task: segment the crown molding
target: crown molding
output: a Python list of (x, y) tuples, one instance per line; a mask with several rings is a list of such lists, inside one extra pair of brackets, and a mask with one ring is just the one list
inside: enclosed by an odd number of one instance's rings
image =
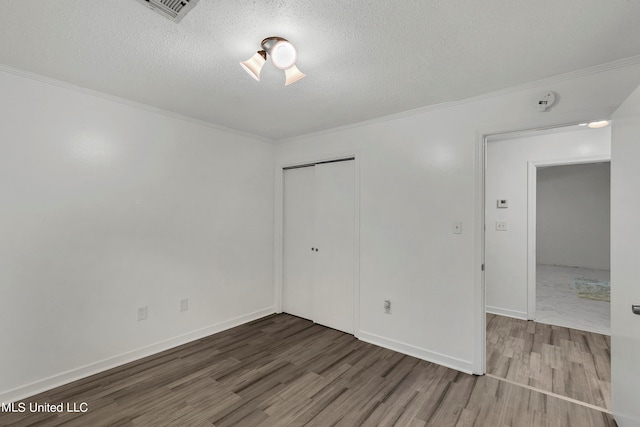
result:
[(128, 106), (148, 111), (153, 113), (199, 125), (227, 133), (273, 144), (275, 140), (251, 133), (228, 127), (204, 120), (198, 119), (158, 107), (88, 88), (65, 81), (49, 77), (36, 73), (2, 64), (0, 64), (0, 71), (61, 88)]
[(601, 73), (617, 69), (640, 64), (640, 55), (630, 57), (594, 66), (545, 78), (521, 84), (460, 100), (430, 105), (417, 108), (358, 122), (337, 127), (280, 139), (275, 141), (276, 145), (283, 143), (291, 142), (299, 139), (318, 136), (399, 119), (425, 113), (444, 109), (493, 98), (512, 94), (558, 83)]

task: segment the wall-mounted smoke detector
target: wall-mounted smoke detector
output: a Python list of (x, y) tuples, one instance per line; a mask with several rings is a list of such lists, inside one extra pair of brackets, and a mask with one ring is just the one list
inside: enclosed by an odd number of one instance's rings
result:
[(153, 10), (175, 22), (179, 22), (198, 2), (200, 0), (137, 0)]
[(543, 112), (547, 111), (550, 107), (554, 105), (556, 98), (556, 96), (554, 92), (546, 92), (538, 99), (536, 108), (538, 112)]

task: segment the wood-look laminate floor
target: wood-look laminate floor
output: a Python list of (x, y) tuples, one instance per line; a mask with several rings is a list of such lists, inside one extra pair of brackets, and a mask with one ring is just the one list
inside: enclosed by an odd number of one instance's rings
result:
[(44, 403), (88, 402), (88, 411), (84, 413), (42, 414), (0, 414), (0, 425), (23, 426), (39, 425), (92, 426), (304, 426), (492, 426), (556, 426), (561, 427), (616, 426), (610, 415), (496, 379), (469, 375), (359, 341), (352, 336), (285, 314), (271, 316), (93, 376), (52, 390), (24, 401)]
[(609, 336), (530, 321), (521, 320), (487, 313), (487, 373), (521, 384), (550, 392), (606, 409), (611, 409), (611, 374), (610, 355), (611, 341)]

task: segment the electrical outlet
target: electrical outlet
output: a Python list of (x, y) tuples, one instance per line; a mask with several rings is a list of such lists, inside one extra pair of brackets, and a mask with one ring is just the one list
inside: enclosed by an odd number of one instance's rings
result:
[(144, 307), (139, 307), (137, 311), (137, 320), (139, 321), (146, 320), (147, 318), (147, 306), (142, 306)]
[(180, 300), (180, 311), (183, 312), (188, 310), (188, 299), (185, 298), (185, 299)]
[(507, 231), (507, 221), (496, 221), (496, 231)]
[(387, 299), (385, 300), (384, 301), (384, 308), (385, 314), (391, 314), (391, 301)]

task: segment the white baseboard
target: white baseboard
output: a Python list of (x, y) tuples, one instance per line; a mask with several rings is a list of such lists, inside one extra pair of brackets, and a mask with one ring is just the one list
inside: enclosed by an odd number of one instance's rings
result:
[(274, 307), (269, 307), (261, 310), (234, 318), (163, 341), (93, 363), (37, 381), (33, 383), (0, 393), (0, 402), (6, 403), (18, 401), (43, 392), (72, 382), (161, 352), (223, 331), (275, 313)]
[(486, 312), (489, 313), (503, 316), (510, 317), (523, 320), (528, 320), (527, 317), (528, 317), (526, 312), (517, 311), (489, 306), (486, 306)]
[(473, 362), (456, 358), (404, 343), (390, 339), (374, 334), (363, 331), (358, 331), (357, 338), (363, 341), (427, 361), (431, 362), (456, 370), (473, 375)]

